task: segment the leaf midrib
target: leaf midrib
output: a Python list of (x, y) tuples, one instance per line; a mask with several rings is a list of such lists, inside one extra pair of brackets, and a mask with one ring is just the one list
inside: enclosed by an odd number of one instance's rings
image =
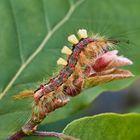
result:
[(76, 2), (76, 3), (72, 5), (71, 4), (69, 9), (68, 11), (62, 19), (62, 20), (59, 21), (54, 27), (53, 29), (48, 32), (42, 42), (37, 48), (29, 57), (19, 68), (13, 77), (9, 82), (6, 87), (5, 87), (3, 91), (0, 95), (0, 100), (2, 99), (13, 85), (16, 80), (21, 74), (24, 70), (32, 61), (42, 50), (45, 46), (46, 44), (54, 33), (59, 29), (60, 29), (62, 25), (66, 23), (74, 12), (77, 7), (86, 0), (80, 0)]

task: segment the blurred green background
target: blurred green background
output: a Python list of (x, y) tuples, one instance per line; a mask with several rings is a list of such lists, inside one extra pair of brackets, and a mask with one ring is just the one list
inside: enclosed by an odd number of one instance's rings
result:
[[(131, 112), (140, 112), (140, 94), (139, 85), (140, 66), (139, 62), (140, 58), (140, 11), (140, 0), (99, 0), (34, 0), (0, 0), (0, 77), (0, 93), (1, 98), (0, 103), (0, 140), (4, 139), (19, 129), (24, 124), (31, 114), (31, 108), (33, 100), (31, 98), (22, 100), (14, 100), (13, 96), (26, 89), (36, 89), (43, 81), (43, 83), (47, 82), (51, 75), (58, 70), (56, 62), (59, 57), (65, 57), (60, 53), (63, 46), (65, 45), (72, 47), (67, 41), (67, 36), (73, 33), (76, 33), (79, 28), (86, 28), (91, 36), (97, 33), (103, 36), (123, 40), (129, 40), (130, 44), (121, 43), (117, 48), (121, 54), (131, 59), (134, 63), (133, 65), (125, 68), (131, 71), (135, 76), (134, 78), (111, 82), (111, 83), (98, 86), (84, 91), (80, 96), (73, 98), (71, 102), (67, 106), (52, 113), (46, 118), (40, 127), (41, 130), (57, 131), (61, 132), (66, 125), (73, 120), (85, 116), (94, 115), (99, 113), (108, 112), (126, 113)], [(31, 137), (25, 139), (36, 139)]]

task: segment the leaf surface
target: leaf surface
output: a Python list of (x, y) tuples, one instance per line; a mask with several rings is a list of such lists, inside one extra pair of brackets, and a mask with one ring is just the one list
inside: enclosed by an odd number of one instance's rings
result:
[(107, 113), (109, 114), (104, 114), (91, 117), (87, 117), (76, 120), (67, 125), (68, 126), (64, 129), (64, 133), (73, 136), (82, 140), (135, 140), (139, 139), (140, 135), (139, 131), (140, 129), (140, 115), (138, 114), (128, 114), (122, 115), (110, 113), (111, 114)]
[[(13, 96), (26, 89), (36, 89), (43, 80), (43, 83), (48, 81), (50, 76), (57, 69), (56, 60), (61, 56), (60, 51), (63, 46), (66, 45), (70, 46), (67, 41), (67, 37), (69, 34), (76, 33), (79, 28), (86, 28), (91, 33), (99, 33), (106, 36), (120, 38), (126, 37), (136, 45), (131, 44), (129, 45), (124, 44), (119, 47), (121, 53), (134, 61), (134, 65), (126, 68), (130, 70), (138, 77), (140, 73), (139, 60), (139, 54), (140, 48), (137, 46), (140, 45), (139, 34), (140, 36), (139, 14), (140, 10), (139, 8), (139, 0), (119, 0), (114, 3), (113, 1), (107, 0), (103, 2), (90, 0), (68, 0), (70, 1), (62, 0), (22, 0), (1, 0), (0, 3), (0, 60), (0, 122), (0, 132), (2, 132), (3, 136), (0, 135), (0, 139), (6, 137), (21, 127), (23, 123), (27, 120), (31, 113), (32, 100), (31, 98), (23, 100), (14, 100)], [(52, 113), (48, 117), (43, 123), (55, 121), (66, 117), (85, 107), (95, 99), (98, 95), (107, 90), (118, 90), (127, 86), (135, 79), (131, 79), (117, 81), (86, 90), (79, 96), (74, 98), (67, 106)], [(4, 123), (6, 127), (2, 127)], [(12, 119), (15, 123), (12, 123)]]

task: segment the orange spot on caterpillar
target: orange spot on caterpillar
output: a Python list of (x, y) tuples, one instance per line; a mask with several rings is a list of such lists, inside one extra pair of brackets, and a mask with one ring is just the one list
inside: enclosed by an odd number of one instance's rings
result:
[(25, 90), (21, 92), (17, 95), (13, 96), (14, 99), (24, 99), (22, 98), (32, 97), (34, 93), (34, 91), (32, 90)]

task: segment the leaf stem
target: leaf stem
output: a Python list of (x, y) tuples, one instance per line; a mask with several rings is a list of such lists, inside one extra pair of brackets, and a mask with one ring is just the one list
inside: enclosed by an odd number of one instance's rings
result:
[(66, 140), (80, 140), (78, 139), (68, 135), (63, 134), (65, 133), (52, 132), (48, 132), (40, 131), (41, 132), (37, 131), (32, 134), (34, 136), (49, 137), (55, 137), (62, 138)]
[(42, 132), (44, 131), (41, 132), (37, 131), (35, 132), (31, 135), (36, 136), (40, 136), (44, 137), (48, 136), (53, 137), (60, 137), (64, 134), (63, 133), (51, 132)]

